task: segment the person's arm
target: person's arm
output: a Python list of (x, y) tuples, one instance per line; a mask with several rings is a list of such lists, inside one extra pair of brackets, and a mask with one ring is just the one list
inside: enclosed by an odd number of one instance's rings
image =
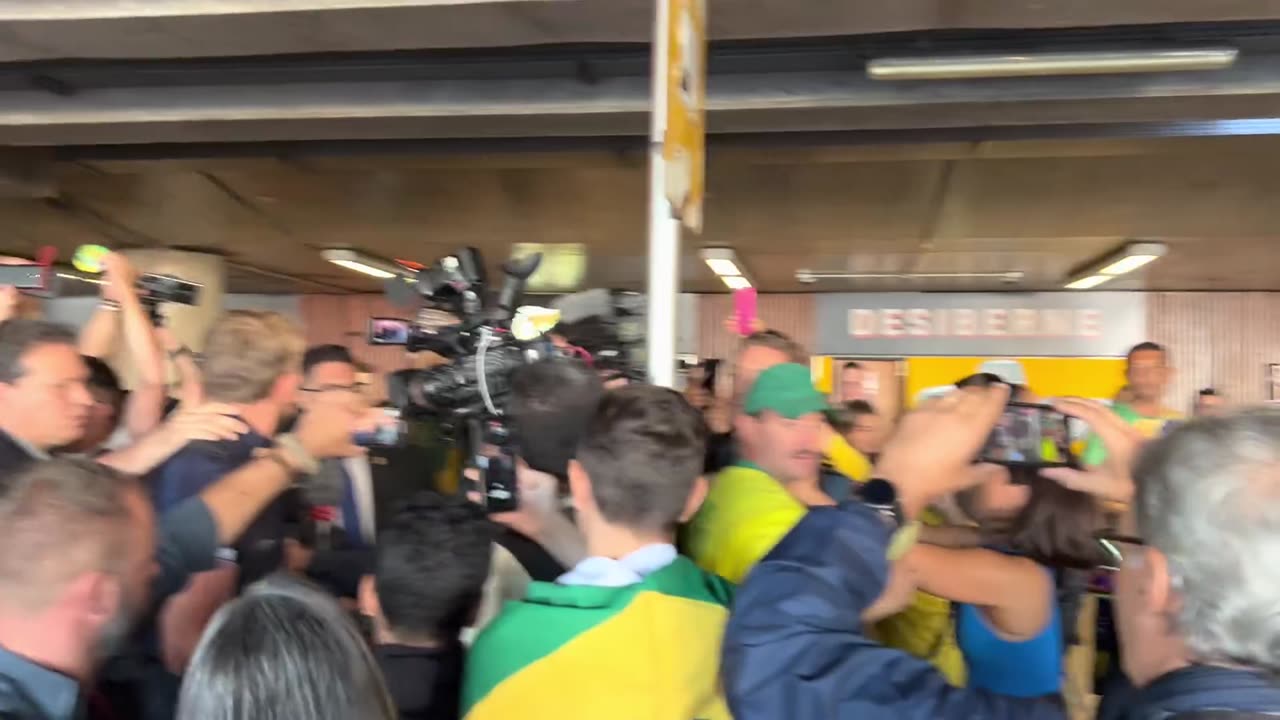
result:
[(193, 354), (175, 337), (170, 329), (161, 326), (154, 331), (161, 346), (171, 359), (178, 373), (179, 383), (177, 397), (183, 406), (192, 406), (204, 403), (203, 376)]
[[(517, 498), (518, 506), (515, 511), (491, 514), (490, 519), (514, 530), (540, 545), (562, 565), (570, 568), (586, 557), (586, 544), (581, 532), (576, 525), (561, 509), (556, 477), (533, 470), (521, 459), (517, 464)], [(479, 478), (476, 470), (468, 470), (465, 477), (474, 482)], [(470, 492), (470, 496), (476, 501), (480, 500), (478, 492)]]
[(976, 548), (982, 545), (982, 535), (978, 528), (970, 526), (958, 525), (947, 525), (935, 526), (925, 525), (921, 529), (919, 542), (940, 547), (961, 549), (968, 548)]
[(875, 717), (939, 720), (981, 718), (995, 720), (1061, 720), (1066, 717), (1058, 702), (1050, 700), (1017, 699), (951, 686), (928, 662), (872, 642), (865, 634), (860, 617), (885, 588), (888, 566), (885, 557), (888, 537), (883, 521), (869, 509), (853, 503), (837, 508), (815, 508), (760, 562), (737, 594), (724, 639), (722, 671), (726, 696), (735, 720), (770, 720), (783, 717), (799, 720), (858, 720)]
[(871, 465), (865, 456), (851, 446), (845, 438), (833, 430), (827, 429), (824, 453), (834, 470), (856, 482), (864, 482), (871, 478), (872, 471)]
[(177, 413), (168, 421), (130, 446), (99, 457), (99, 462), (126, 473), (136, 475), (146, 474), (175, 454), (189, 443), (198, 440), (216, 441), (234, 439), (248, 431), (248, 427), (235, 416), (236, 408), (221, 404), (211, 404), (205, 406), (190, 408)]
[(1047, 572), (1031, 560), (980, 548), (964, 549), (945, 548), (932, 545), (918, 545), (902, 560), (909, 567), (920, 589), (936, 596), (956, 602), (979, 606), (988, 610), (992, 621), (999, 630), (1015, 638), (1031, 637), (1043, 629), (1049, 618), (1054, 600), (1054, 587)]
[(160, 422), (167, 393), (167, 380), (164, 359), (149, 316), (136, 291), (136, 273), (125, 257), (113, 252), (105, 259), (108, 296), (119, 304), (120, 321), (129, 360), (136, 372), (135, 385), (130, 393), (124, 409), (123, 424), (132, 437), (141, 437), (155, 428)]
[(1085, 454), (1083, 471), (1070, 468), (1051, 468), (1042, 470), (1040, 474), (1070, 489), (1091, 494), (1107, 508), (1121, 511), (1131, 502), (1135, 491), (1131, 470), (1140, 448), (1146, 442), (1142, 435), (1111, 409), (1094, 401), (1068, 399), (1058, 401), (1054, 406), (1061, 412), (1084, 421), (1092, 428), (1090, 443), (1096, 442), (1101, 451), (1101, 461), (1091, 464), (1089, 453)]
[[(288, 455), (274, 455), (253, 460), (211, 484), (196, 496), (187, 498), (161, 515), (156, 559), (161, 570), (153, 585), (153, 599), (158, 603), (182, 589), (191, 574), (211, 568), (217, 547), (232, 545), (260, 512), (302, 472), (307, 459), (290, 460)], [(355, 406), (334, 402), (320, 402), (304, 415), (295, 434), (304, 450), (316, 458), (353, 456), (363, 451), (351, 442), (352, 431), (361, 428), (361, 413)]]
[[(358, 454), (361, 450), (350, 441), (360, 418), (359, 406), (352, 402), (331, 401), (317, 405), (301, 419), (296, 434), (277, 439), (277, 447), (205, 488), (198, 497), (208, 512), (218, 545), (229, 546), (243, 533), (265, 507), (290, 486), (297, 475), (313, 475), (318, 468), (317, 458)], [(183, 670), (208, 622), (217, 609), (233, 596), (238, 572), (232, 566), (206, 570), (208, 562), (194, 562), (186, 568), (190, 580), (185, 587), (170, 593), (160, 612), (160, 650), (167, 667), (176, 674)], [(201, 548), (207, 551), (210, 538), (206, 531)]]
[(228, 562), (220, 562), (215, 568), (192, 576), (183, 591), (172, 596), (162, 607), (159, 618), (160, 654), (165, 667), (177, 676), (183, 674), (207, 623), (221, 606), (235, 597), (239, 573), (238, 565)]
[(81, 329), (78, 338), (78, 351), (83, 355), (100, 359), (109, 357), (113, 351), (119, 324), (119, 309), (104, 304), (98, 306), (90, 318)]

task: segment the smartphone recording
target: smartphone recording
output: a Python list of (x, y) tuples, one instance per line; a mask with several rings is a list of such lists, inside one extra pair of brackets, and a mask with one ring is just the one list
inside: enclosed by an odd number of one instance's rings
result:
[(373, 345), (379, 345), (400, 346), (407, 345), (410, 331), (410, 322), (404, 319), (375, 317), (369, 319), (368, 334), (368, 344)]
[(385, 408), (386, 419), (373, 430), (366, 432), (356, 433), (352, 439), (355, 444), (364, 447), (396, 447), (402, 445), (405, 439), (406, 427), (399, 410), (395, 408)]
[(1009, 403), (979, 456), (979, 461), (1014, 467), (1078, 467), (1078, 460), (1072, 453), (1069, 417), (1049, 406), (1017, 403)]

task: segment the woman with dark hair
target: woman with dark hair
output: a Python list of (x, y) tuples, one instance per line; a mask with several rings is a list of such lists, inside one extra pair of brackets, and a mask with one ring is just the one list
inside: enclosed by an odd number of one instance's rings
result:
[(206, 629), (183, 681), (177, 717), (181, 720), (351, 720), (395, 720), (397, 714), (371, 652), (352, 621), (330, 596), (298, 580), (276, 574), (250, 587), (241, 597), (220, 609)]
[[(922, 590), (952, 600), (955, 605), (956, 637), (968, 668), (970, 685), (1004, 695), (1030, 697), (1058, 694), (1062, 689), (1066, 622), (1059, 604), (1057, 576), (1060, 569), (1092, 569), (1102, 561), (1094, 535), (1103, 521), (1092, 498), (1038, 476), (1036, 468), (976, 465), (973, 472), (985, 475), (984, 480), (956, 498), (961, 511), (976, 523), (980, 539), (973, 547), (964, 548), (918, 545), (908, 557), (910, 572)], [(996, 376), (980, 375), (962, 380), (957, 386), (984, 386), (1000, 381)], [(1014, 387), (1014, 396), (1020, 403), (1037, 401), (1024, 387)]]
[(983, 546), (962, 549), (919, 544), (908, 557), (908, 567), (920, 589), (955, 602), (956, 638), (969, 670), (969, 685), (1008, 696), (1029, 697), (1058, 694), (1062, 687), (1066, 630), (1059, 602), (1056, 569), (1093, 569), (1102, 559), (1094, 535), (1102, 520), (1091, 497), (1034, 475), (1034, 470), (1016, 468), (1019, 483), (1011, 483), (1009, 469), (988, 465), (974, 470), (988, 474), (988, 480), (959, 498), (961, 508), (978, 524)]

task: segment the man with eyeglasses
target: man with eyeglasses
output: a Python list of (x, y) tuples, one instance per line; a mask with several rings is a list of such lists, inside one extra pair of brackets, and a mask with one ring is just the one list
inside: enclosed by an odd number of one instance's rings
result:
[[(404, 439), (396, 445), (368, 447), (365, 455), (324, 461), (318, 473), (306, 482), (306, 495), (315, 524), (314, 542), (305, 544), (293, 539), (285, 539), (286, 563), (292, 570), (304, 573), (339, 597), (356, 599), (361, 576), (369, 570), (380, 517), (390, 517), (401, 502), (430, 487), (441, 460), (439, 453)], [(298, 403), (304, 411), (314, 403), (322, 402), (334, 394), (347, 394), (366, 405), (370, 404), (369, 377), (345, 346), (328, 344), (310, 347), (303, 357), (303, 381)]]
[[(294, 539), (286, 539), (286, 563), (295, 571), (304, 572), (339, 596), (355, 598), (360, 576), (367, 567), (376, 534), (376, 518), (373, 474), (368, 456), (324, 460), (319, 471), (307, 484), (307, 498), (316, 527), (314, 541), (304, 544)], [(353, 356), (345, 346), (329, 344), (310, 347), (303, 356), (303, 382), (298, 404), (303, 409), (334, 394), (348, 394), (366, 404), (365, 386)]]
[(1103, 720), (1122, 720), (1262, 717), (1280, 714), (1280, 627), (1275, 610), (1280, 567), (1280, 411), (1257, 409), (1185, 424), (1141, 449), (1138, 433), (1105, 408), (1082, 401), (1066, 401), (1059, 408), (1087, 421), (1108, 449), (1108, 463), (1088, 472), (1057, 470), (1044, 472), (1064, 484), (1128, 506), (1115, 531), (1099, 538), (1116, 569), (1113, 595), (1123, 670), (1130, 687), (1107, 693), (1097, 716)]

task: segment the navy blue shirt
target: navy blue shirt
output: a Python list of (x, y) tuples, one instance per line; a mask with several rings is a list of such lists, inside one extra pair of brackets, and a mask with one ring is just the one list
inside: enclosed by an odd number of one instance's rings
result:
[[(255, 451), (272, 446), (271, 440), (251, 430), (234, 441), (192, 443), (154, 470), (151, 477), (153, 500), (158, 512), (162, 513), (201, 492), (207, 487), (253, 459)], [(240, 586), (249, 584), (279, 569), (283, 558), (283, 540), (298, 511), (296, 494), (286, 493), (277, 498), (264, 509), (241, 536), (235, 547), (240, 571)]]

